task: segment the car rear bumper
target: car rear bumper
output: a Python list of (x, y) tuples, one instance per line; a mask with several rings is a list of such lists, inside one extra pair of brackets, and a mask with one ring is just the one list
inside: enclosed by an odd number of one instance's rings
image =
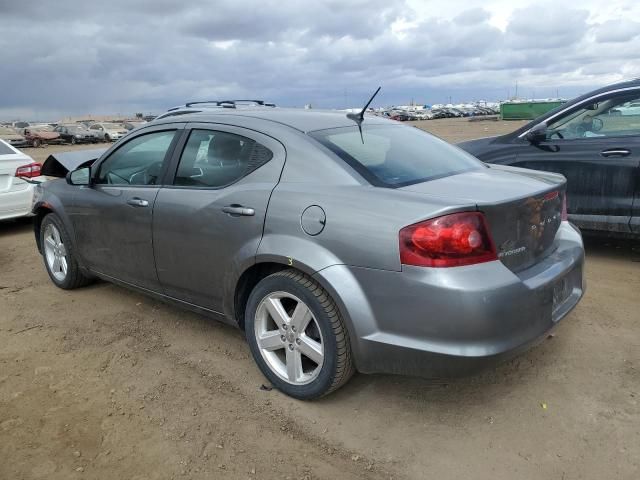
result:
[(514, 273), (497, 261), (477, 265), (442, 269), (403, 266), (402, 272), (395, 272), (339, 265), (326, 268), (316, 274), (336, 299), (348, 323), (356, 366), (359, 371), (366, 373), (388, 373), (435, 377), (445, 377), (469, 374), (483, 367), (522, 352), (546, 336), (576, 305), (584, 293), (583, 271), (584, 251), (580, 233), (567, 222), (562, 222), (556, 238), (556, 251), (526, 271)]
[(3, 220), (31, 215), (31, 210), (34, 191), (34, 185), (29, 184), (17, 191), (5, 192), (0, 192), (0, 220)]

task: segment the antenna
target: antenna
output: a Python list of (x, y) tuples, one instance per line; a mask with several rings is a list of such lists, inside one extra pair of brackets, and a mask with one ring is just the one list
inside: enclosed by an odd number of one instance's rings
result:
[(362, 130), (362, 122), (364, 119), (364, 114), (371, 103), (378, 93), (381, 88), (380, 85), (359, 113), (355, 113), (351, 112), (347, 113), (347, 118), (353, 120), (357, 123), (361, 137), (362, 142), (364, 145), (364, 140)]

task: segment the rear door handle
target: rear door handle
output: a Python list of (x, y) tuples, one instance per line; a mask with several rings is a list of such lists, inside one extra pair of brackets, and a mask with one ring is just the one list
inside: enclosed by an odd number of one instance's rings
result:
[(601, 156), (605, 157), (616, 156), (620, 156), (622, 157), (627, 156), (631, 154), (631, 151), (627, 149), (621, 148), (613, 148), (615, 149), (610, 149), (601, 151)]
[(241, 205), (236, 204), (232, 204), (224, 207), (222, 209), (223, 212), (228, 214), (232, 216), (254, 216), (256, 211), (252, 208), (245, 207)]
[(148, 207), (149, 203), (148, 201), (137, 197), (134, 197), (127, 200), (127, 204), (137, 207)]

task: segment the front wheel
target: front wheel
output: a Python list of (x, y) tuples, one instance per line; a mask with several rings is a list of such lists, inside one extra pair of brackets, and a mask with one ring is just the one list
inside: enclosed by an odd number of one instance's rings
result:
[(77, 262), (70, 239), (59, 217), (56, 214), (52, 213), (45, 216), (40, 227), (40, 242), (45, 265), (48, 274), (56, 286), (63, 289), (74, 289), (85, 285), (89, 283), (90, 279), (82, 273)]
[(107, 134), (105, 134), (104, 138), (105, 142), (111, 142), (111, 137)]
[(245, 332), (252, 354), (260, 369), (273, 385), (287, 395), (304, 400), (317, 398), (332, 392), (347, 382), (354, 372), (347, 329), (334, 301), (324, 289), (308, 276), (295, 270), (285, 270), (273, 274), (260, 281), (251, 293), (247, 305), (245, 317)]

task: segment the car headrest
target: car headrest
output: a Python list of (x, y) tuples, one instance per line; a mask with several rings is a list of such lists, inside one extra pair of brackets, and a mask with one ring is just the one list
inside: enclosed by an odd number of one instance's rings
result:
[(208, 153), (208, 158), (210, 163), (219, 163), (222, 165), (232, 165), (238, 163), (240, 154), (242, 150), (242, 146), (241, 139), (235, 135), (223, 133), (217, 133), (209, 144)]

